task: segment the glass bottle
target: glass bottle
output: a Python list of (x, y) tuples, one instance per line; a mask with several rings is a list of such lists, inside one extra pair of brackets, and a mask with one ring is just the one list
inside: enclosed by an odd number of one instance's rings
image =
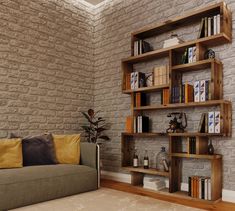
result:
[(133, 163), (133, 167), (136, 168), (138, 167), (138, 162), (139, 164), (137, 152), (136, 148), (134, 152)]
[(208, 150), (208, 154), (213, 155), (214, 153), (214, 148), (212, 142), (212, 140), (209, 140)]
[(161, 151), (157, 154), (156, 159), (156, 166), (157, 170), (162, 171), (169, 171), (169, 158), (167, 153), (165, 149), (165, 147), (161, 147)]
[(149, 169), (149, 159), (147, 150), (145, 150), (144, 159), (144, 169)]

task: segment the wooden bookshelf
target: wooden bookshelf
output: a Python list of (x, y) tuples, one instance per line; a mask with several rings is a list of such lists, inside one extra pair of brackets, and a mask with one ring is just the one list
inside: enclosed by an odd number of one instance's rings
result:
[(124, 170), (127, 170), (131, 172), (136, 172), (145, 174), (156, 175), (160, 176), (169, 177), (169, 172), (161, 171), (159, 171), (153, 168), (145, 169), (142, 167), (135, 168), (131, 166), (126, 166), (128, 167), (123, 167)]
[(143, 93), (152, 92), (160, 91), (165, 88), (169, 88), (169, 84), (164, 84), (166, 85), (153, 86), (149, 87), (145, 87), (132, 90), (123, 90), (123, 93), (128, 94), (139, 92), (145, 92)]
[[(145, 174), (151, 174), (169, 177), (169, 193), (177, 193), (181, 192), (182, 159), (205, 159), (211, 162), (211, 183), (212, 201), (220, 200), (222, 193), (222, 155), (206, 155), (208, 142), (209, 138), (215, 136), (221, 137), (226, 136), (231, 136), (232, 106), (231, 102), (223, 99), (223, 64), (217, 59), (204, 59), (205, 52), (211, 47), (220, 45), (232, 42), (232, 20), (231, 13), (224, 2), (220, 2), (186, 14), (161, 23), (155, 23), (138, 30), (131, 34), (131, 56), (127, 58), (122, 59), (122, 69), (123, 73), (122, 88), (122, 93), (131, 95), (131, 116), (134, 117), (147, 111), (155, 111), (167, 109), (171, 110), (203, 107), (219, 107), (221, 116), (221, 124), (220, 133), (201, 133), (188, 131), (184, 133), (160, 133), (156, 132), (144, 133), (122, 133), (121, 147), (122, 151), (122, 166), (124, 170), (131, 172), (132, 185), (139, 185), (143, 184), (143, 178)], [(134, 107), (135, 95), (137, 92), (150, 93), (162, 91), (165, 88), (169, 88), (170, 94), (173, 86), (182, 83), (182, 76), (185, 72), (198, 71), (203, 69), (209, 69), (211, 73), (211, 82), (209, 87), (211, 96), (209, 101), (201, 102), (179, 103), (172, 103), (164, 105), (153, 105)], [(172, 31), (174, 29), (199, 23), (202, 18), (216, 15), (220, 13), (220, 33), (215, 35), (204, 37), (197, 39), (195, 34), (195, 39), (186, 41), (180, 44), (166, 48), (157, 49), (140, 55), (134, 56), (134, 42), (143, 39), (157, 36), (164, 33)], [(149, 138), (156, 139), (160, 137), (169, 138), (170, 172), (159, 172), (154, 169), (132, 168), (133, 148), (136, 138)], [(169, 84), (151, 87), (145, 87), (133, 90), (126, 89), (126, 75), (134, 71), (134, 64), (163, 58), (164, 57), (169, 58)], [(184, 64), (180, 64), (179, 59), (183, 52), (189, 47), (196, 46), (196, 62)], [(189, 137), (196, 137), (196, 154), (189, 154)], [(182, 140), (187, 139), (188, 152), (182, 152)], [(193, 198), (189, 198), (193, 200), (200, 200)]]

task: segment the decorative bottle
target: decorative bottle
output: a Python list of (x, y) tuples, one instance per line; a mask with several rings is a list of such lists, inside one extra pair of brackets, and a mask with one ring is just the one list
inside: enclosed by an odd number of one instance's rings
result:
[(144, 159), (144, 169), (149, 169), (149, 161), (148, 154), (147, 150), (145, 150)]
[(208, 154), (213, 155), (214, 153), (214, 148), (212, 142), (212, 140), (209, 140), (208, 150)]
[(136, 168), (138, 167), (139, 160), (138, 159), (137, 150), (135, 149), (133, 160), (133, 167)]
[(156, 159), (156, 166), (157, 170), (162, 171), (169, 171), (169, 158), (167, 153), (165, 149), (165, 147), (161, 147), (161, 151), (157, 154)]

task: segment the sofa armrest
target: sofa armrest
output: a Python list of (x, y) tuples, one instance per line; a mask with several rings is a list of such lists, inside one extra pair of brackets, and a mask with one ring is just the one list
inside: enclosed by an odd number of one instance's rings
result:
[(99, 167), (99, 149), (98, 145), (91, 143), (83, 142), (82, 141), (80, 145), (81, 149), (81, 163), (82, 165), (86, 165), (93, 168), (98, 169)]
[(94, 143), (81, 142), (80, 145), (81, 150), (80, 161), (81, 165), (85, 165), (96, 169), (97, 171), (97, 181), (98, 189), (100, 186), (100, 150), (99, 145), (93, 144)]

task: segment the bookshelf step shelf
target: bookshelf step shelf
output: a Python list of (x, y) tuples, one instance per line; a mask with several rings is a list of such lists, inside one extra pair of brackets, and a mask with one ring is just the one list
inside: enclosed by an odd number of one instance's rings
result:
[(211, 67), (211, 66), (213, 63), (220, 64), (222, 63), (216, 59), (206, 59), (208, 60), (203, 60), (191, 63), (183, 64), (172, 66), (172, 70), (175, 71), (182, 71), (180, 72), (192, 71), (199, 70)]
[(173, 157), (188, 158), (203, 159), (213, 160), (217, 159), (221, 159), (222, 157), (222, 155), (217, 155), (219, 154), (213, 155), (204, 154), (206, 155), (199, 154), (201, 155), (196, 154), (180, 153), (172, 153), (169, 155)]
[(192, 11), (185, 14), (181, 16), (159, 23), (151, 24), (150, 26), (146, 26), (140, 29), (133, 32), (132, 35), (140, 39), (148, 38), (149, 37), (158, 35), (168, 31), (170, 31), (183, 24), (188, 23), (188, 21), (192, 21), (199, 20), (204, 17), (210, 15), (218, 14), (222, 9), (223, 11), (224, 4), (223, 2), (219, 2), (221, 3), (214, 4), (196, 11)]
[(207, 133), (191, 132), (185, 132), (183, 133), (168, 133), (168, 136), (183, 137), (198, 137), (196, 136), (202, 137), (217, 136), (224, 136), (224, 134), (220, 133)]
[(123, 136), (139, 137), (148, 137), (146, 138), (150, 137), (154, 137), (165, 136), (168, 134), (164, 133), (158, 132), (160, 133), (122, 133)]
[(221, 33), (219, 34), (207, 37), (205, 37), (191, 41), (184, 42), (184, 43), (173, 46), (152, 51), (136, 56), (132, 56), (122, 60), (122, 62), (130, 64), (133, 64), (138, 62), (142, 62), (154, 59), (155, 58), (160, 58), (168, 56), (171, 50), (181, 50), (187, 48), (185, 47), (190, 47), (196, 45), (197, 43), (205, 45), (216, 45), (229, 42), (231, 41), (229, 37), (225, 34), (223, 33)]
[(209, 100), (211, 101), (199, 102), (181, 103), (170, 104), (164, 105), (155, 105), (147, 106), (135, 107), (134, 109), (135, 111), (146, 110), (154, 110), (169, 109), (173, 108), (175, 109), (179, 108), (196, 107), (203, 107), (218, 106), (222, 104), (230, 104), (231, 102), (224, 100)]
[(169, 172), (159, 171), (153, 168), (145, 169), (142, 167), (135, 168), (130, 166), (126, 167), (121, 167), (125, 170), (127, 170), (131, 172), (136, 172), (145, 174), (156, 175), (160, 176), (169, 177)]
[(160, 91), (165, 88), (169, 88), (169, 84), (166, 84), (162, 85), (148, 87), (144, 87), (136, 89), (130, 90), (123, 90), (124, 95), (125, 94), (129, 94), (139, 92), (151, 92)]

